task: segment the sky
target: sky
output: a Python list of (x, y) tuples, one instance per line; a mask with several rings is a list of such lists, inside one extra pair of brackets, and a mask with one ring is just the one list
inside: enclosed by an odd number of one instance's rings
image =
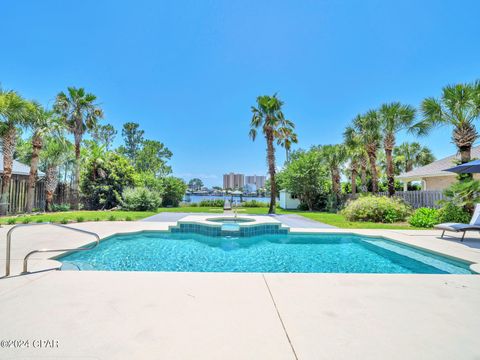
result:
[[(222, 174), (230, 171), (256, 175), (266, 174), (265, 141), (260, 136), (254, 143), (248, 137), (251, 109), (257, 96), (276, 93), (285, 102), (284, 115), (295, 122), (299, 140), (298, 148), (341, 142), (343, 130), (355, 116), (386, 102), (396, 101), (418, 106), (425, 97), (440, 95), (443, 85), (480, 80), (480, 0), (324, 1), (207, 0), (187, 1), (126, 1), (0, 0), (0, 83), (3, 88), (16, 90), (25, 97), (51, 106), (57, 93), (71, 86), (82, 87), (95, 94), (105, 113), (104, 123), (112, 123), (118, 130), (126, 122), (138, 122), (148, 138), (164, 142), (173, 153), (171, 163), (175, 175), (187, 179), (199, 176), (207, 186), (222, 185)], [(432, 149), (438, 159), (456, 152), (450, 138), (451, 128), (436, 129), (427, 137), (418, 139), (401, 133), (397, 142), (418, 140)], [(284, 163), (284, 150), (277, 151), (279, 167)], [(122, 141), (119, 130), (116, 145)]]

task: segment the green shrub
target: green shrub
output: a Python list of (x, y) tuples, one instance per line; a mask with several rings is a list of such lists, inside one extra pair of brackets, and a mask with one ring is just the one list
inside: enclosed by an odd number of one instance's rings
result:
[(180, 202), (185, 194), (187, 187), (186, 183), (182, 179), (170, 176), (163, 179), (163, 183), (162, 206), (165, 207), (178, 207)]
[(42, 223), (43, 221), (44, 220), (40, 218), (36, 220), (36, 223)]
[(123, 194), (123, 198), (122, 205), (126, 210), (133, 211), (152, 211), (157, 209), (161, 204), (161, 198), (158, 193), (143, 187), (139, 187), (135, 188), (129, 188), (124, 190)]
[(64, 218), (60, 220), (60, 223), (63, 224), (68, 224), (69, 220), (68, 222), (68, 219)]
[(52, 204), (51, 206), (51, 210), (54, 212), (62, 212), (69, 211), (70, 209), (70, 204), (65, 203), (63, 204)]
[(7, 224), (12, 225), (14, 225), (16, 223), (16, 219), (14, 218), (10, 218), (7, 220)]
[(125, 221), (133, 221), (132, 217), (128, 216), (125, 218)]
[(78, 216), (76, 219), (77, 222), (84, 222), (84, 220), (85, 220), (83, 216)]
[(396, 198), (391, 198), (384, 196), (363, 196), (348, 203), (341, 213), (350, 221), (368, 221), (386, 223), (391, 223), (399, 221), (403, 221), (413, 212), (410, 206), (400, 199)]
[(251, 208), (264, 207), (268, 207), (269, 205), (269, 203), (264, 202), (260, 202), (256, 200), (252, 200), (250, 201), (246, 201), (242, 203), (243, 208), (244, 207)]
[(430, 228), (439, 223), (438, 219), (438, 215), (439, 211), (437, 209), (422, 207), (424, 208), (419, 208), (415, 210), (413, 214), (409, 219), (409, 224), (416, 227)]
[(461, 207), (456, 205), (453, 203), (446, 203), (442, 208), (438, 210), (438, 223), (446, 223), (450, 222), (465, 223), (469, 223), (471, 217), (470, 214)]
[(188, 205), (186, 206), (191, 207), (197, 207), (200, 205), (197, 203), (188, 203)]
[(222, 199), (212, 199), (210, 200), (204, 200), (200, 201), (198, 206), (201, 207), (223, 207), (224, 205), (224, 200)]
[(108, 221), (115, 221), (116, 219), (115, 215), (111, 214), (113, 215), (111, 215), (108, 217)]
[(97, 217), (93, 220), (97, 222), (100, 221), (102, 220), (98, 217)]
[(31, 218), (29, 217), (25, 217), (22, 221), (23, 224), (27, 224), (31, 222)]

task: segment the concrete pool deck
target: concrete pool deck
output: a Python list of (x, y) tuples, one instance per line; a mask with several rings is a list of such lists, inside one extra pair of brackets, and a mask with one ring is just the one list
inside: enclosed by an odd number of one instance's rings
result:
[[(479, 337), (480, 331), (480, 275), (326, 274), (194, 273), (71, 271), (53, 271), (59, 262), (47, 259), (53, 254), (36, 254), (29, 264), (29, 269), (39, 272), (18, 276), (23, 256), (30, 250), (47, 247), (78, 247), (93, 240), (87, 236), (48, 226), (34, 226), (18, 229), (12, 244), (13, 276), (0, 279), (0, 313), (2, 321), (0, 337), (5, 340), (57, 340), (57, 348), (0, 348), (0, 358), (151, 359), (418, 359), (472, 359), (480, 357)], [(357, 230), (292, 228), (292, 232), (343, 232), (385, 237), (474, 262), (480, 262), (480, 236), (472, 233), (464, 244), (455, 240), (439, 239), (440, 231)], [(176, 222), (94, 222), (69, 225), (98, 232), (102, 238), (117, 233), (147, 230), (165, 230)], [(1, 275), (4, 271), (6, 227), (0, 229)]]

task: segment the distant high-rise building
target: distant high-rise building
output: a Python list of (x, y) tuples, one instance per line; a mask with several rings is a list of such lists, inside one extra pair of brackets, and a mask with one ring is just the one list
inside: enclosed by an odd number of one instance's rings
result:
[(265, 188), (266, 176), (260, 176), (254, 175), (250, 176), (246, 176), (243, 174), (235, 173), (231, 172), (231, 173), (223, 175), (223, 189), (243, 189), (245, 185), (254, 185), (256, 189)]
[(245, 179), (245, 183), (247, 184), (251, 184), (255, 185), (257, 189), (264, 188), (265, 188), (266, 176), (261, 176), (254, 175), (250, 176), (246, 176)]
[(238, 174), (231, 172), (233, 173), (225, 174), (223, 176), (223, 188), (226, 189), (243, 189), (245, 183), (244, 178), (244, 174)]

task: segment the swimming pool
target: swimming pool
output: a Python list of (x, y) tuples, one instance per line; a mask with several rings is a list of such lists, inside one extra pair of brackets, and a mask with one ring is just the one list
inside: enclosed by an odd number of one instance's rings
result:
[(471, 274), (468, 264), (422, 251), (380, 238), (374, 238), (348, 234), (266, 235), (247, 237), (216, 237), (191, 233), (145, 232), (139, 234), (117, 235), (103, 241), (94, 250), (69, 254), (58, 259), (64, 264), (64, 269), (126, 271), (220, 272), (273, 272), (296, 273), (376, 273)]

